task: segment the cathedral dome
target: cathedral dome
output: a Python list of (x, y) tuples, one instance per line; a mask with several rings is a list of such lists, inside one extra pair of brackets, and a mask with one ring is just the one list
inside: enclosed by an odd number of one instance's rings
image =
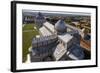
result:
[(55, 25), (55, 29), (58, 33), (62, 33), (66, 32), (66, 26), (64, 21), (62, 20), (58, 20), (56, 24)]

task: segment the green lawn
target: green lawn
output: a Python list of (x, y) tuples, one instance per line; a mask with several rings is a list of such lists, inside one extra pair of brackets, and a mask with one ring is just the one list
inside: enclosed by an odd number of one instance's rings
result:
[(29, 53), (28, 50), (31, 45), (32, 41), (32, 38), (36, 36), (37, 35), (39, 35), (39, 33), (35, 28), (34, 30), (34, 25), (32, 24), (25, 24), (25, 26), (23, 28), (23, 41), (22, 39), (23, 43), (22, 41), (23, 46), (23, 50), (22, 48), (23, 54), (22, 52), (23, 56), (22, 54), (23, 58), (23, 62), (25, 62), (27, 59), (27, 54)]

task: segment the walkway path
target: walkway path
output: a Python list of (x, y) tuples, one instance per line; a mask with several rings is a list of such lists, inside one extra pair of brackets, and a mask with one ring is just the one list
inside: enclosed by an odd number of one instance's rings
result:
[(31, 32), (35, 30), (33, 30), (25, 30), (22, 32)]

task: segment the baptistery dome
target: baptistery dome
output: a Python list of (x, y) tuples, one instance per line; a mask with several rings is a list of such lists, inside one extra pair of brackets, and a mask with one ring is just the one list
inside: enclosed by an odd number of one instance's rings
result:
[(39, 28), (42, 27), (42, 26), (45, 21), (45, 19), (43, 15), (41, 15), (43, 14), (39, 12), (36, 17), (35, 23), (37, 24)]
[(43, 17), (42, 13), (39, 12), (36, 17), (36, 19), (44, 19), (44, 15)]

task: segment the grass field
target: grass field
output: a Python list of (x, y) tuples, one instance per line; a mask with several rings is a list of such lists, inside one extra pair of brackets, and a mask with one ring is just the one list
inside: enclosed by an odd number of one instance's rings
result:
[(22, 58), (23, 62), (26, 62), (27, 58), (27, 54), (30, 52), (28, 50), (31, 45), (32, 41), (32, 38), (35, 37), (37, 36), (35, 35), (39, 35), (38, 29), (37, 31), (34, 27), (36, 26), (32, 24), (22, 24), (25, 25), (21, 28), (23, 28), (22, 32), (23, 30), (23, 37), (21, 38), (23, 38), (22, 42), (23, 46), (22, 53), (23, 55), (22, 56), (23, 60)]

